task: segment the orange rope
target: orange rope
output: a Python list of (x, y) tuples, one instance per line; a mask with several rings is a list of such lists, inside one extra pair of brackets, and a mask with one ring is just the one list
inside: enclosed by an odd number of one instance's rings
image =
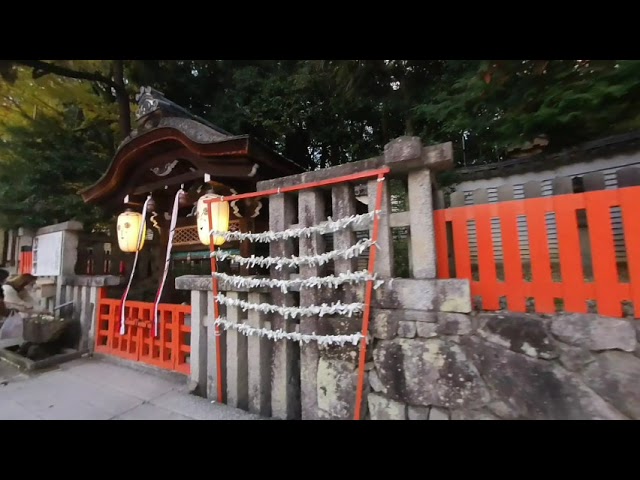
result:
[[(364, 383), (365, 364), (367, 345), (367, 339), (369, 328), (373, 286), (373, 280), (367, 280), (365, 296), (365, 308), (363, 316), (362, 333), (363, 337), (360, 344), (360, 350), (358, 374), (354, 420), (361, 420), (361, 407)], [(374, 244), (370, 249), (368, 270), (370, 275), (375, 268), (375, 264), (377, 248), (377, 242), (379, 231), (379, 215), (375, 215), (373, 225), (372, 240)], [(384, 174), (380, 173), (378, 176), (375, 211), (380, 211), (382, 204), (382, 198)]]
[[(218, 324), (214, 324), (216, 343), (216, 360), (217, 382), (217, 397), (218, 403), (224, 403), (223, 380), (221, 342), (221, 338)], [(219, 316), (219, 307), (218, 303), (215, 299), (218, 294), (218, 281), (217, 277), (213, 275), (217, 270), (216, 258), (211, 254), (212, 289), (214, 299), (213, 304), (213, 320), (215, 321)], [(208, 217), (209, 231), (211, 232), (213, 228), (212, 210), (210, 205), (208, 205)], [(213, 254), (215, 250), (214, 236), (210, 233), (210, 252)]]

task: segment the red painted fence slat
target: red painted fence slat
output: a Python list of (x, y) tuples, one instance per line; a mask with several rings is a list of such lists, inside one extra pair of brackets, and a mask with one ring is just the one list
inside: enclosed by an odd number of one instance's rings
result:
[(530, 294), (535, 300), (535, 310), (540, 313), (555, 313), (554, 296), (555, 287), (553, 283), (545, 213), (552, 211), (552, 198), (536, 198), (525, 201), (525, 209), (527, 217), (527, 222), (532, 280), (529, 285)]
[(587, 313), (587, 300), (588, 296), (584, 278), (579, 231), (577, 221), (577, 210), (584, 207), (584, 197), (580, 195), (563, 195), (554, 198), (554, 210), (556, 214), (560, 267), (560, 271), (562, 279), (564, 307), (567, 311), (577, 313)]
[(490, 205), (484, 204), (474, 209), (476, 226), (477, 248), (478, 252), (484, 252), (478, 257), (479, 280), (475, 286), (475, 290), (482, 299), (482, 305), (484, 310), (495, 310), (499, 309), (499, 301), (500, 289), (498, 286), (494, 255), (494, 249), (491, 226), (492, 210), (497, 210)]
[(468, 212), (463, 209), (453, 209), (448, 212), (451, 216), (453, 235), (454, 238), (453, 247), (455, 254), (455, 258), (456, 274), (458, 278), (467, 278), (471, 279), (471, 263), (467, 224)]
[(627, 260), (629, 275), (629, 299), (633, 304), (636, 311), (636, 317), (640, 317), (640, 221), (638, 213), (638, 206), (640, 203), (640, 188), (636, 187), (624, 188), (619, 190), (619, 197), (622, 214), (624, 229), (625, 241), (627, 248)]
[(505, 295), (507, 298), (507, 309), (514, 312), (526, 312), (526, 299), (523, 272), (518, 233), (517, 220), (517, 216), (523, 213), (521, 202), (504, 202), (499, 206), (503, 251), (503, 260), (505, 279)]
[(622, 312), (621, 302), (630, 296), (628, 285), (620, 284), (618, 278), (615, 249), (611, 224), (610, 207), (617, 204), (617, 191), (585, 192), (586, 207), (592, 256), (594, 279), (598, 312), (603, 315), (608, 316), (620, 317)]
[(450, 278), (449, 263), (449, 257), (450, 253), (448, 247), (445, 210), (436, 210), (434, 213), (434, 221), (436, 225), (442, 225), (442, 228), (435, 228), (435, 233), (436, 251), (440, 253), (437, 256), (437, 273), (440, 278)]

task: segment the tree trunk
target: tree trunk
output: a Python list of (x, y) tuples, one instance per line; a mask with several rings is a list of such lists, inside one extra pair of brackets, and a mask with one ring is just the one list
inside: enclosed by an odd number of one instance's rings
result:
[(124, 71), (123, 60), (113, 60), (113, 69), (114, 81), (119, 87), (114, 89), (119, 108), (119, 126), (122, 141), (131, 131), (131, 113), (129, 99), (124, 82)]
[(298, 129), (294, 132), (285, 136), (284, 156), (299, 162), (308, 168), (313, 169), (314, 164), (309, 152), (310, 139), (307, 130)]
[(407, 117), (405, 119), (405, 135), (409, 136), (413, 136), (414, 134), (414, 128), (412, 119), (409, 113), (406, 113)]

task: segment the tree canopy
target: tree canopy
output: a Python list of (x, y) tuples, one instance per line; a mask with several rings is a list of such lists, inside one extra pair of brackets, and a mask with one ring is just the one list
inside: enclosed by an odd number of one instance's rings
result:
[(100, 213), (83, 205), (76, 191), (98, 180), (119, 142), (130, 131), (134, 96), (141, 86), (152, 86), (183, 107), (234, 134), (252, 134), (286, 156), (316, 169), (377, 155), (388, 141), (401, 135), (419, 135), (425, 144), (452, 140), (458, 163), (490, 163), (505, 158), (510, 151), (540, 136), (547, 137), (549, 151), (640, 127), (640, 60), (162, 60), (84, 60), (80, 61), (2, 60), (0, 68), (0, 226), (38, 226), (75, 217), (90, 225), (101, 220)]

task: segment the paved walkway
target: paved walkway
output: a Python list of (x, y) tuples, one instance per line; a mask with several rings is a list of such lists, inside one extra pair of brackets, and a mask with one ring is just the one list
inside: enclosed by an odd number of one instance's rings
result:
[(0, 420), (55, 420), (69, 419), (74, 420), (257, 420), (262, 418), (225, 405), (213, 404), (208, 400), (188, 394), (184, 379), (161, 376), (132, 369), (104, 359), (84, 358), (60, 365), (56, 369), (37, 373), (25, 374), (0, 359)]

